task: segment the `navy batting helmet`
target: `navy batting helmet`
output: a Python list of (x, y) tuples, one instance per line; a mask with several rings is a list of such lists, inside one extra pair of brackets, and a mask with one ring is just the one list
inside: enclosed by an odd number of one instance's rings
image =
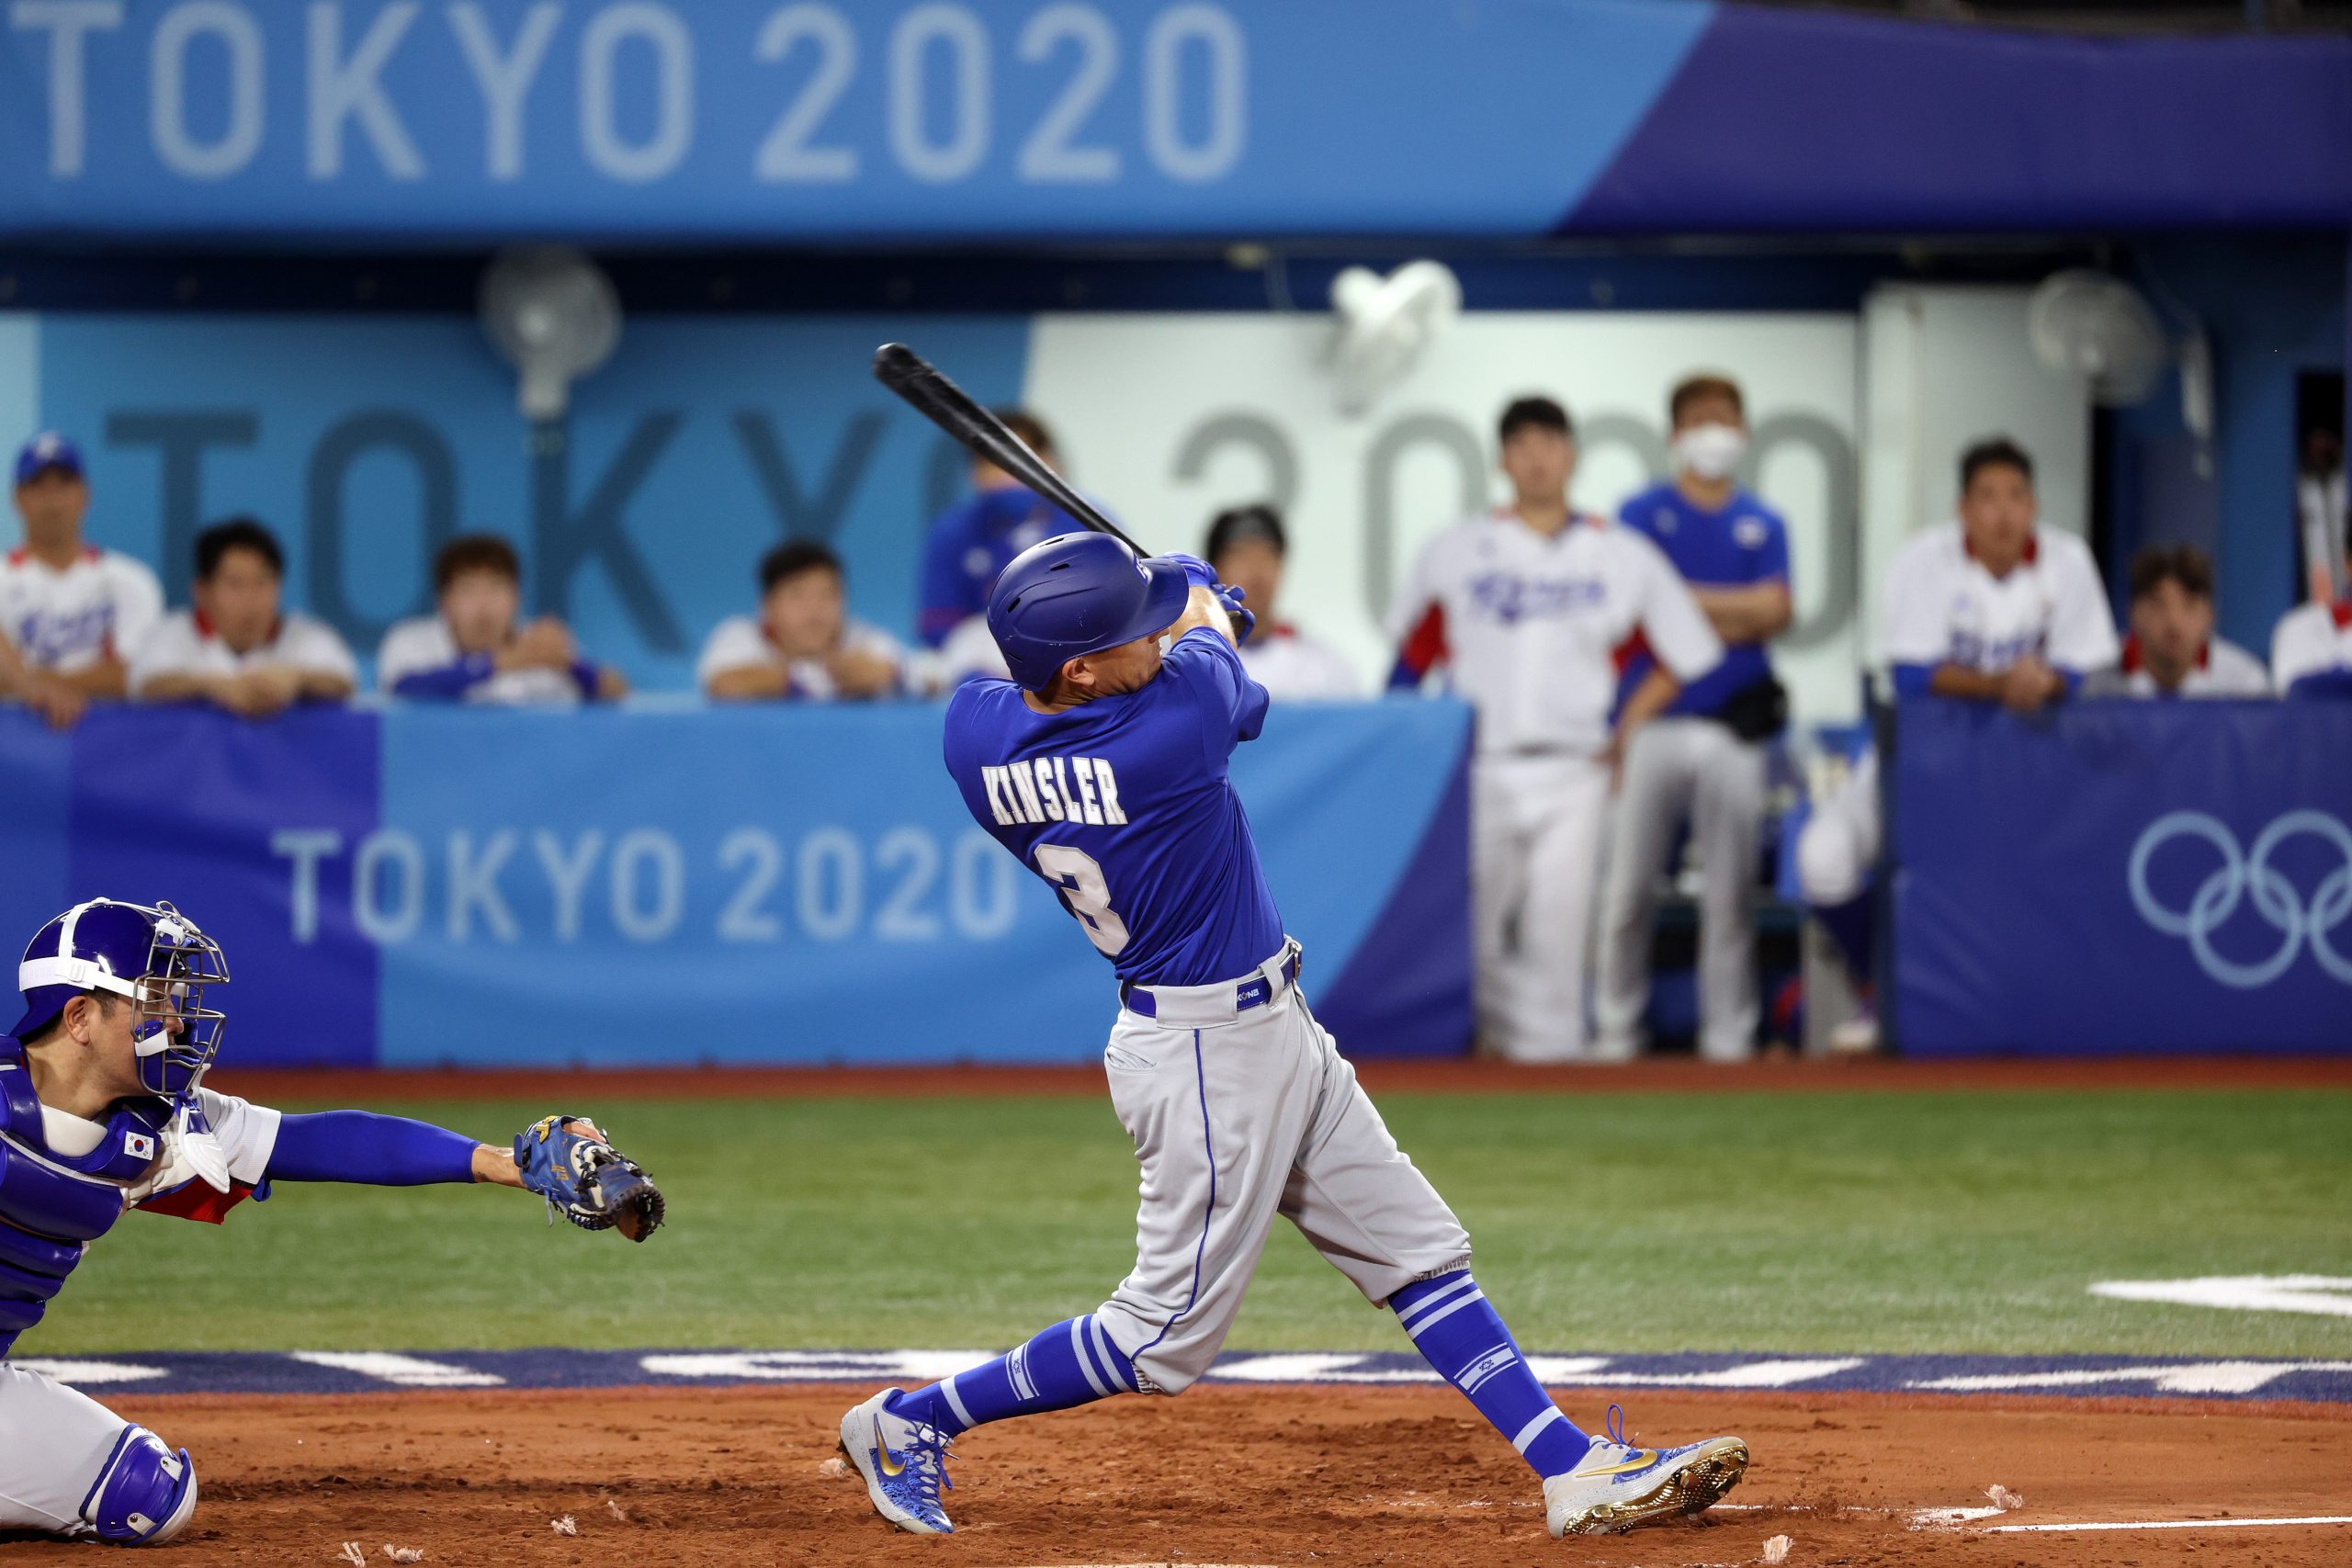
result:
[(205, 989), (230, 978), (220, 946), (167, 902), (149, 907), (100, 898), (77, 905), (44, 926), (28, 944), (17, 973), (26, 1010), (13, 1032), (19, 1039), (49, 1026), (74, 996), (103, 991), (129, 998), (140, 1015), (134, 1021), (134, 1043), (141, 1085), (151, 1093), (175, 1097), (191, 1089), (218, 1051), (225, 1021), (220, 1010), (203, 1007)]
[(991, 589), (987, 614), (989, 626), (1016, 683), (1030, 691), (1043, 691), (1068, 660), (1113, 648), (1167, 629), (1182, 616), (1191, 590), (1182, 567), (1159, 558), (1139, 558), (1125, 544), (1103, 533), (1080, 532), (1051, 536), (1023, 551), (1007, 565)]

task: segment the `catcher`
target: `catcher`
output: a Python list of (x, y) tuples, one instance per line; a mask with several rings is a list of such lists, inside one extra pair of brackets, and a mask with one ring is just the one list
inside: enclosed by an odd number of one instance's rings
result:
[(428, 1123), (352, 1110), (289, 1115), (201, 1087), (220, 1046), (226, 1018), (207, 995), (230, 977), (220, 945), (166, 901), (149, 907), (97, 898), (69, 909), (33, 937), (17, 972), (25, 1010), (12, 1034), (0, 1035), (0, 1529), (27, 1529), (127, 1545), (161, 1545), (186, 1530), (198, 1503), (191, 1457), (47, 1375), (6, 1362), (15, 1339), (40, 1320), (89, 1247), (131, 1208), (218, 1224), (243, 1198), (266, 1199), (277, 1181), (335, 1181), (392, 1186), (478, 1181), (529, 1190), (578, 1225), (642, 1240), (662, 1223), (664, 1199), (645, 1173), (583, 1118), (548, 1116), (502, 1149)]

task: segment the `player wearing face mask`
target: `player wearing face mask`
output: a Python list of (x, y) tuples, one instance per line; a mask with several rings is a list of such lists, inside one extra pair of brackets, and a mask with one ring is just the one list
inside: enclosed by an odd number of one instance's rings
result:
[[(1765, 742), (1784, 726), (1786, 700), (1764, 648), (1792, 618), (1785, 524), (1734, 477), (1748, 446), (1743, 398), (1737, 384), (1720, 375), (1687, 378), (1670, 396), (1674, 476), (1624, 503), (1622, 521), (1657, 544), (1672, 562), (1726, 649), (1713, 671), (1687, 683), (1660, 717), (1634, 735), (1624, 758), (1602, 896), (1595, 1004), (1597, 1053), (1606, 1058), (1630, 1058), (1644, 1047), (1654, 894), (1659, 873), (1682, 822), (1689, 822), (1703, 874), (1700, 940), (1701, 1052), (1711, 1060), (1741, 1060), (1752, 1052), (1758, 1018), (1753, 945), (1757, 850), (1766, 787)], [(1652, 661), (1644, 649), (1624, 669), (1621, 702), (1647, 673)]]

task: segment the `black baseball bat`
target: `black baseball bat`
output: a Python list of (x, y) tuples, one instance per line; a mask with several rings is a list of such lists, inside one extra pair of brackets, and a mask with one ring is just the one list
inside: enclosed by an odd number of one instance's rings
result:
[(876, 349), (872, 367), (876, 378), (978, 457), (989, 461), (1036, 493), (1056, 503), (1088, 528), (1115, 537), (1140, 556), (1148, 554), (1122, 529), (1057, 475), (1021, 438), (939, 370), (902, 344), (889, 343)]

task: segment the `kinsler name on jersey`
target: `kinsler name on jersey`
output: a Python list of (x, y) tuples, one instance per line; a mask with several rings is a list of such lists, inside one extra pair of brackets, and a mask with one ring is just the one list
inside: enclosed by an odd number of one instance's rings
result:
[(1096, 825), (1125, 825), (1128, 819), (1120, 807), (1117, 782), (1108, 759), (1053, 756), (1005, 765), (981, 767), (983, 789), (998, 824), (1068, 821)]

